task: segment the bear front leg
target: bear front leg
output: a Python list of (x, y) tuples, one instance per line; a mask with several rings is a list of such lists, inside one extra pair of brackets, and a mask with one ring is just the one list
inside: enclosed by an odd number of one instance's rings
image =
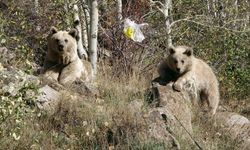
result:
[(45, 78), (50, 80), (57, 81), (59, 76), (60, 70), (61, 72), (62, 66), (60, 65), (56, 65), (54, 66), (53, 66), (45, 70), (45, 74), (44, 72), (43, 77), (45, 77)]
[(185, 74), (177, 79), (177, 81), (175, 81), (174, 85), (173, 83), (173, 89), (180, 92), (182, 90), (183, 90), (184, 85), (188, 80), (188, 78), (192, 75), (189, 73), (187, 73)]
[(178, 79), (173, 85), (173, 89), (179, 92), (183, 89), (183, 84), (184, 84), (182, 80)]
[(80, 78), (82, 73), (82, 67), (79, 61), (74, 61), (76, 62), (72, 62), (69, 64), (64, 68), (63, 69), (59, 77), (59, 83), (63, 85), (69, 84), (73, 83), (76, 79)]

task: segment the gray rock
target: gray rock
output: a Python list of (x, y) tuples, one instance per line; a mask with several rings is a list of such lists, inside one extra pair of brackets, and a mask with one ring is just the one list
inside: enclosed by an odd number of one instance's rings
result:
[(165, 85), (161, 85), (157, 83), (154, 83), (150, 90), (148, 94), (145, 94), (149, 97), (148, 101), (151, 105), (151, 109), (150, 107), (148, 111), (144, 116), (145, 120), (150, 127), (149, 132), (151, 136), (155, 138), (164, 141), (168, 148), (172, 143), (173, 149), (181, 149), (181, 143), (177, 140), (186, 141), (192, 145), (196, 144), (193, 138), (193, 133), (191, 121), (192, 110), (191, 109), (191, 100), (190, 100), (193, 96), (185, 92), (177, 92), (173, 90), (171, 84)]
[(16, 57), (15, 53), (10, 51), (5, 47), (0, 47), (0, 55), (1, 53), (0, 58), (0, 62), (4, 65), (2, 66), (6, 66), (10, 64), (12, 60)]
[(17, 70), (13, 68), (14, 69), (7, 70), (3, 69), (5, 70), (0, 71), (0, 93), (5, 94), (9, 94), (12, 96), (14, 96), (18, 94), (19, 90), (28, 85), (29, 84), (37, 85), (41, 82), (40, 81), (37, 76), (29, 75), (20, 70)]
[(37, 99), (37, 104), (38, 108), (43, 110), (50, 111), (52, 110), (53, 111), (58, 103), (60, 99), (61, 93), (60, 93), (49, 86), (47, 85), (46, 85), (38, 90), (40, 94)]
[(148, 125), (149, 125), (149, 129), (148, 131), (150, 136), (159, 141), (163, 141), (165, 143), (166, 147), (173, 149), (180, 149), (180, 144), (174, 135), (174, 130), (170, 126), (173, 122), (174, 124), (174, 116), (171, 115), (166, 109), (162, 108), (152, 108), (154, 109), (150, 109), (148, 113), (144, 115), (145, 120)]
[(250, 146), (250, 121), (246, 118), (245, 117), (235, 113), (227, 112), (219, 112), (217, 113), (216, 113), (215, 117), (217, 125), (218, 126), (221, 128), (219, 129), (228, 135), (228, 136), (239, 143), (240, 150), (241, 149), (248, 149)]
[(158, 103), (156, 108), (161, 108), (162, 115), (166, 117), (167, 118), (174, 118), (176, 125), (181, 126), (177, 130), (182, 136), (187, 135), (186, 138), (190, 136), (186, 134), (186, 130), (191, 134), (192, 134), (192, 130), (191, 117), (192, 113), (191, 108), (191, 103), (189, 95), (185, 92), (178, 92), (174, 91), (170, 85), (164, 86), (157, 84), (159, 85), (154, 85), (152, 92), (153, 92), (154, 97), (157, 102)]
[[(170, 142), (169, 140), (171, 136), (175, 138), (176, 137), (184, 137), (184, 139), (190, 139), (191, 143), (195, 143), (197, 148), (201, 149), (200, 144), (196, 142), (193, 138), (191, 119), (191, 116), (193, 113), (191, 108), (194, 103), (193, 99), (197, 99), (197, 95), (191, 93), (196, 93), (195, 85), (191, 83), (187, 86), (185, 92), (175, 92), (172, 88), (171, 82), (164, 85), (157, 82), (152, 85), (150, 97), (155, 100), (148, 101), (153, 104), (153, 108), (150, 109), (147, 120), (150, 121), (150, 126), (153, 126), (151, 131), (153, 136), (159, 139)], [(250, 145), (250, 121), (245, 117), (236, 113), (227, 112), (225, 109), (223, 112), (218, 111), (214, 117), (215, 118), (209, 118), (219, 129), (222, 133), (236, 142), (239, 149), (249, 149)], [(161, 116), (165, 121), (164, 125), (160, 120)], [(160, 128), (160, 126), (166, 129), (166, 130)], [(167, 136), (168, 138), (163, 139)], [(198, 105), (194, 107), (199, 107)]]

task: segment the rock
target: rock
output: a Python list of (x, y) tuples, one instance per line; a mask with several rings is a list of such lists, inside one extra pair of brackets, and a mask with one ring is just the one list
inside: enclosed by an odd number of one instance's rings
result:
[(40, 82), (38, 77), (31, 75), (29, 75), (20, 70), (18, 70), (13, 68), (9, 70), (5, 70), (0, 71), (0, 93), (5, 94), (9, 94), (12, 96), (14, 96), (18, 94), (19, 90), (20, 90), (26, 86), (29, 85), (38, 85)]
[(56, 107), (56, 106), (58, 103), (60, 99), (61, 95), (62, 94), (52, 88), (49, 86), (47, 85), (39, 89), (39, 92), (40, 94), (37, 99), (37, 104), (38, 108), (44, 110), (49, 111), (53, 111)]
[(43, 110), (52, 114), (53, 113), (58, 109), (59, 104), (63, 104), (64, 103), (68, 105), (79, 104), (84, 104), (85, 107), (91, 108), (92, 106), (91, 104), (86, 101), (84, 101), (85, 97), (85, 96), (75, 92), (75, 93), (66, 89), (59, 90), (59, 91), (47, 85), (46, 85), (39, 89), (39, 91), (40, 95), (38, 97), (36, 101), (39, 109)]
[(100, 93), (97, 87), (91, 83), (82, 81), (83, 80), (79, 80), (77, 81), (70, 86), (71, 88), (72, 93), (73, 91), (78, 93), (82, 95), (89, 96), (93, 96), (97, 98), (100, 94)]
[(8, 67), (11, 63), (13, 59), (14, 61), (15, 56), (16, 57), (15, 53), (10, 51), (5, 47), (0, 47), (0, 54), (1, 52), (0, 58), (0, 62), (1, 62), (3, 66)]
[[(165, 143), (166, 147), (170, 148), (171, 149), (180, 149), (180, 145), (177, 139), (173, 136), (174, 131), (171, 127), (172, 122), (173, 124), (174, 118), (166, 109), (162, 108), (155, 108), (150, 110), (149, 111), (148, 113), (144, 115), (144, 118), (146, 122), (149, 126), (149, 131), (148, 129), (149, 135), (153, 138), (158, 140), (156, 141), (161, 141)], [(169, 116), (164, 116), (167, 115)]]
[(149, 134), (156, 139), (162, 140), (168, 147), (172, 144), (172, 148), (176, 149), (180, 149), (182, 145), (178, 140), (182, 141), (186, 141), (192, 145), (196, 144), (199, 148), (199, 144), (194, 141), (193, 137), (193, 133), (191, 121), (192, 110), (191, 109), (191, 100), (192, 95), (191, 95), (186, 92), (178, 92), (173, 90), (171, 83), (165, 85), (161, 85), (157, 83), (153, 83), (152, 87), (151, 87), (147, 93), (147, 100), (150, 104), (151, 107), (144, 115), (145, 120), (150, 127)]
[[(200, 144), (196, 142), (193, 138), (192, 131), (191, 116), (193, 113), (191, 107), (192, 104), (194, 104), (192, 100), (193, 99), (197, 98), (197, 96), (189, 92), (195, 91), (193, 86), (189, 86), (191, 90), (186, 90), (182, 92), (175, 92), (172, 88), (172, 83), (164, 83), (154, 80), (153, 87), (148, 91), (151, 91), (147, 95), (149, 98), (148, 102), (151, 104), (151, 108), (148, 113), (146, 119), (151, 127), (151, 134), (158, 139), (162, 139), (164, 141), (168, 141), (169, 144), (171, 138), (178, 143), (178, 137), (182, 137), (182, 139), (190, 140), (191, 142), (195, 144), (197, 148), (201, 149)], [(211, 120), (219, 129), (222, 133), (231, 139), (235, 141), (239, 149), (249, 149), (250, 145), (250, 122), (247, 118), (235, 113), (228, 112), (225, 110), (223, 111), (218, 111), (214, 117), (214, 121), (211, 117)], [(164, 124), (161, 120), (165, 120)], [(181, 147), (182, 142), (179, 146)]]
[(164, 86), (162, 85), (156, 84), (152, 87), (151, 91), (154, 98), (156, 102), (152, 102), (154, 103), (158, 103), (156, 104), (156, 108), (161, 109), (162, 114), (160, 115), (165, 116), (166, 119), (172, 118), (174, 121), (173, 126), (177, 127), (175, 132), (179, 132), (181, 136), (186, 138), (189, 137), (189, 133), (192, 134), (192, 130), (191, 117), (192, 113), (191, 108), (191, 103), (189, 95), (185, 92), (177, 92), (172, 89), (171, 85)]
[[(43, 87), (38, 90), (40, 94), (37, 99), (37, 104), (39, 108), (40, 109), (48, 112), (52, 114), (53, 112), (54, 114), (55, 110), (63, 106), (58, 106), (61, 105), (83, 105), (87, 108), (92, 108), (97, 99), (97, 95), (99, 94), (97, 88), (91, 86), (82, 81), (78, 81), (75, 83), (65, 86), (62, 85), (57, 82), (50, 80), (45, 80), (47, 79), (41, 77)], [(102, 106), (98, 107), (96, 105), (98, 111), (102, 112), (103, 110)]]
[(215, 118), (217, 126), (219, 126), (221, 130), (234, 140), (236, 140), (239, 145), (240, 149), (248, 149), (250, 146), (250, 121), (246, 118), (245, 117), (235, 113), (227, 112), (218, 112), (217, 114), (216, 112)]

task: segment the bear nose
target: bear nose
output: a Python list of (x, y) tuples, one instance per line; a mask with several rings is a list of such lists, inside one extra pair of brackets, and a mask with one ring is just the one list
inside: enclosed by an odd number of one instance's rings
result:
[(177, 72), (180, 72), (180, 68), (176, 68)]
[(59, 44), (58, 47), (59, 47), (59, 51), (63, 51), (63, 47), (65, 47), (61, 44)]

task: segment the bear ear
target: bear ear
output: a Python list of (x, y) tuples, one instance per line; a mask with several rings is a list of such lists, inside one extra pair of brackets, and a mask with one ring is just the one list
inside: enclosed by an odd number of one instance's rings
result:
[(58, 31), (56, 27), (52, 26), (50, 30), (50, 33), (53, 34), (57, 33)]
[(78, 41), (79, 39), (79, 35), (77, 30), (75, 29), (71, 29), (69, 32), (70, 35)]
[(193, 55), (193, 49), (189, 47), (188, 47), (184, 53), (182, 53), (186, 55), (189, 56)]
[(169, 49), (170, 54), (174, 54), (175, 53), (175, 49), (174, 46), (170, 45), (172, 46), (169, 46), (168, 51)]

